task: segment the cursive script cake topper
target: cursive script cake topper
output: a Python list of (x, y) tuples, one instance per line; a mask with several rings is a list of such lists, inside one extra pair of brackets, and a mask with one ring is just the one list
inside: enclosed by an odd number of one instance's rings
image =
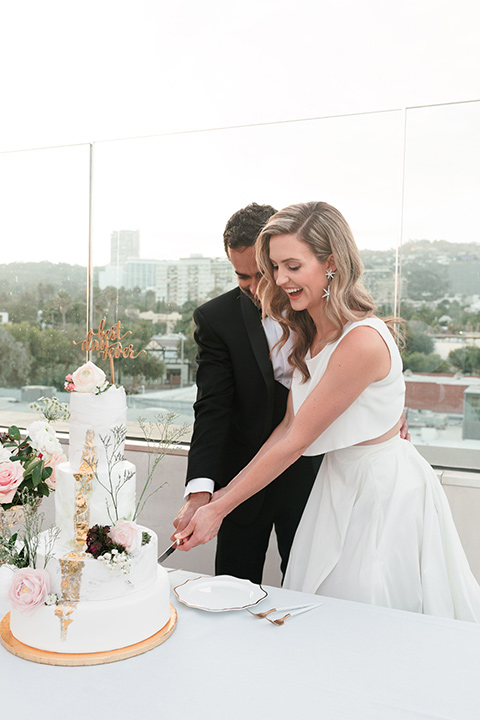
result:
[(86, 337), (81, 341), (73, 341), (73, 344), (80, 345), (86, 354), (86, 361), (88, 362), (90, 352), (94, 352), (99, 354), (103, 360), (109, 359), (110, 363), (111, 383), (114, 384), (114, 369), (113, 360), (121, 357), (134, 359), (146, 351), (142, 350), (135, 354), (133, 345), (124, 346), (121, 341), (133, 332), (127, 331), (121, 336), (121, 321), (117, 322), (108, 329), (105, 329), (105, 318), (100, 321), (97, 332), (90, 328), (87, 332)]

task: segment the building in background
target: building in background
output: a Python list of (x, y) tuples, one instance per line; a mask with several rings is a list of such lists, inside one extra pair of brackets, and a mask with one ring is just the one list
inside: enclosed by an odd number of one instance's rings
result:
[(139, 230), (121, 230), (119, 231), (112, 231), (111, 236), (111, 243), (110, 264), (120, 266), (125, 264), (128, 259), (140, 258), (140, 235)]
[(162, 261), (157, 260), (139, 259), (130, 259), (126, 261), (123, 270), (123, 286), (128, 290), (138, 288), (143, 292), (150, 290), (156, 291), (157, 283), (158, 268)]
[(119, 231), (112, 231), (110, 242), (110, 264), (104, 268), (99, 270), (98, 277), (98, 283), (101, 290), (110, 287), (118, 288), (126, 286), (126, 266), (129, 260), (134, 260), (139, 258), (140, 252), (140, 234), (138, 230), (121, 230)]
[(102, 290), (109, 286), (131, 290), (137, 288), (144, 292), (148, 290), (154, 291), (156, 300), (181, 306), (188, 301), (201, 302), (227, 291), (236, 285), (235, 273), (228, 258), (215, 258), (205, 257), (199, 254), (194, 254), (178, 260), (163, 260), (132, 258), (125, 259), (122, 264), (111, 264), (98, 272), (98, 284)]
[(162, 261), (157, 277), (156, 300), (168, 303), (174, 303), (180, 306), (189, 301), (203, 301), (220, 294), (234, 287), (236, 283), (233, 267), (228, 259), (203, 257), (202, 255), (194, 254), (186, 258), (182, 258), (177, 261)]
[(183, 387), (192, 383), (192, 378), (190, 378), (190, 363), (185, 359), (184, 352), (184, 343), (187, 337), (182, 333), (167, 333), (152, 336), (145, 349), (148, 353), (164, 363), (165, 369), (165, 374), (162, 380), (163, 384), (175, 387)]
[(406, 394), (405, 405), (408, 410), (407, 414), (409, 425), (413, 431), (414, 427), (428, 428), (422, 431), (425, 438), (434, 439), (440, 430), (450, 430), (452, 435), (456, 426), (458, 430), (458, 440), (480, 440), (480, 377), (474, 376), (465, 376), (459, 372), (454, 375), (428, 374), (412, 373), (408, 369), (404, 374), (406, 385)]

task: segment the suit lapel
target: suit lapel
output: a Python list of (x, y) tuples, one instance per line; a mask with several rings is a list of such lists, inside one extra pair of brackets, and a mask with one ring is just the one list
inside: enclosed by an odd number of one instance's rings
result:
[(274, 406), (275, 384), (272, 365), (270, 359), (270, 353), (266, 337), (261, 320), (259, 311), (252, 301), (242, 292), (240, 292), (240, 303), (243, 318), (252, 349), (267, 386), (268, 394), (268, 406), (266, 416), (266, 426), (270, 427), (271, 419), (273, 415)]

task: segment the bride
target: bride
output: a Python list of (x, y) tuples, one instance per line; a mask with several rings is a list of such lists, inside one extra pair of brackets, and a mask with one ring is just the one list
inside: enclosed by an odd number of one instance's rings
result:
[(349, 226), (339, 211), (322, 201), (289, 206), (271, 217), (257, 241), (257, 261), (263, 276), (259, 289), (264, 313), (278, 319), (284, 330), (283, 342), (292, 330), (296, 341), (289, 360), (295, 369), (286, 416), (250, 463), (222, 491), (215, 492), (210, 503), (197, 511), (186, 528), (174, 536), (182, 543), (179, 549), (186, 550), (214, 538), (224, 517), (240, 503), (270, 483), (301, 455), (326, 453), (295, 537), (283, 586), (296, 590), (462, 620), (480, 621), (480, 589), (468, 566), (444, 492), (434, 471), (409, 442), (400, 438), (399, 432), (405, 392), (401, 360), (396, 341), (396, 320), (384, 321), (374, 315), (376, 304), (360, 282), (363, 265)]

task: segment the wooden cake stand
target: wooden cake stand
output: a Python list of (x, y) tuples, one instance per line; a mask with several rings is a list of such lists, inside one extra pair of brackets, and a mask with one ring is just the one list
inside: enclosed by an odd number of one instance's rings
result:
[(0, 640), (3, 646), (11, 653), (26, 660), (49, 665), (76, 666), (83, 666), (110, 663), (136, 656), (153, 649), (168, 639), (175, 629), (177, 621), (177, 614), (174, 607), (170, 604), (170, 618), (163, 628), (152, 636), (138, 643), (123, 648), (100, 652), (76, 654), (50, 652), (31, 647), (20, 642), (12, 634), (10, 628), (10, 613), (6, 614), (0, 624)]

